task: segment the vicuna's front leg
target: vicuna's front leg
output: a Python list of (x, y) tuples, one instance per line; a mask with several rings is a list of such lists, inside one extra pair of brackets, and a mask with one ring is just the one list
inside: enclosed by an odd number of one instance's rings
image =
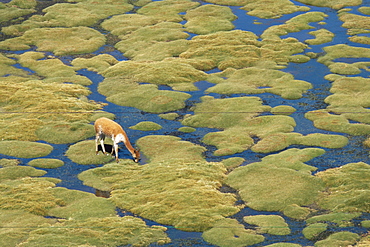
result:
[[(115, 141), (113, 146), (114, 146), (114, 148), (116, 160), (117, 164), (119, 162), (118, 155), (118, 145)], [(113, 153), (113, 148), (112, 149), (112, 155)]]

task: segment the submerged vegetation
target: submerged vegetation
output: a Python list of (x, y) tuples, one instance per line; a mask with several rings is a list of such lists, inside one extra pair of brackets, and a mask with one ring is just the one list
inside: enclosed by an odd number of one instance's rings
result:
[[(347, 145), (360, 148), (354, 136), (361, 136), (365, 146), (370, 147), (370, 130), (369, 91), (370, 49), (361, 44), (369, 44), (370, 8), (361, 6), (362, 0), (299, 0), (295, 3), (287, 0), (206, 0), (209, 4), (188, 0), (123, 0), (75, 0), (61, 1), (13, 0), (0, 4), (1, 37), (0, 42), (0, 220), (0, 246), (133, 246), (164, 245), (171, 242), (163, 225), (184, 231), (201, 232), (205, 241), (216, 246), (239, 247), (258, 244), (274, 247), (298, 247), (302, 245), (282, 241), (282, 236), (302, 233), (304, 245), (327, 246), (367, 246), (370, 237), (349, 231), (354, 225), (369, 228), (370, 198), (370, 166), (361, 153), (352, 163), (354, 150), (346, 150)], [(130, 140), (139, 147), (143, 157), (142, 165), (135, 163), (122, 154), (118, 163), (114, 162), (114, 153), (103, 156), (100, 145), (96, 156), (93, 121), (102, 116), (117, 120), (129, 134)], [(76, 171), (83, 184), (97, 190), (96, 194), (70, 189), (68, 182), (51, 176), (74, 176)], [(337, 34), (327, 23), (331, 15), (336, 15), (349, 43), (338, 44)], [(323, 78), (301, 76), (312, 72), (316, 61), (328, 71)], [(318, 85), (325, 79), (331, 92), (315, 96)], [(237, 28), (239, 11), (248, 16), (244, 30)], [(263, 211), (253, 215), (238, 215), (244, 208)], [(301, 228), (294, 229), (289, 226), (292, 220), (301, 220)], [(136, 112), (121, 116), (129, 107), (136, 108)], [(310, 93), (317, 105), (307, 106)], [(113, 148), (109, 139), (105, 147), (109, 154)], [(311, 11), (312, 6), (325, 7), (322, 11)], [(97, 86), (90, 73), (101, 78)], [(271, 235), (280, 235), (279, 240), (271, 241)], [(335, 160), (326, 157), (339, 154)], [(108, 198), (97, 197), (100, 192)], [(144, 219), (152, 220), (148, 226)], [(331, 7), (335, 12), (325, 12)], [(55, 154), (62, 148), (63, 154)], [(263, 243), (267, 238), (270, 244)]]

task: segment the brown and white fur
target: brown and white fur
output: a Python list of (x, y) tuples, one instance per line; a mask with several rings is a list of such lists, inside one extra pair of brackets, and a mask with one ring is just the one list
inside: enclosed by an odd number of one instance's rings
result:
[(116, 160), (118, 163), (118, 143), (123, 142), (128, 150), (132, 155), (135, 162), (138, 163), (140, 159), (140, 153), (138, 149), (133, 148), (128, 138), (126, 133), (120, 125), (113, 121), (107, 118), (103, 117), (96, 120), (94, 124), (96, 135), (96, 140), (95, 138), (96, 146), (96, 154), (98, 154), (98, 148), (99, 140), (101, 145), (103, 153), (106, 154), (104, 144), (104, 140), (106, 136), (112, 138), (114, 150), (113, 147), (111, 153), (113, 156), (113, 149), (116, 155)]

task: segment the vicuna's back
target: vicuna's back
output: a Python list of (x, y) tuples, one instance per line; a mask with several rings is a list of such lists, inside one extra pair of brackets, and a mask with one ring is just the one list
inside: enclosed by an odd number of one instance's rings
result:
[(105, 136), (109, 136), (110, 137), (114, 135), (115, 136), (120, 133), (124, 133), (124, 132), (121, 126), (115, 122), (107, 118), (103, 117), (98, 119), (97, 119), (94, 124), (95, 131), (98, 133), (104, 133)]

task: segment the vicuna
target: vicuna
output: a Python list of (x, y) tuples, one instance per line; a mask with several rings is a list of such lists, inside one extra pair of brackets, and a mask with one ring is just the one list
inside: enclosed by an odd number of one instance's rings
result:
[(99, 140), (101, 145), (103, 153), (106, 154), (104, 144), (104, 140), (106, 136), (112, 138), (113, 146), (111, 154), (113, 155), (114, 150), (117, 163), (118, 161), (118, 143), (123, 142), (128, 150), (132, 155), (135, 162), (138, 163), (140, 159), (140, 153), (138, 149), (133, 148), (128, 138), (126, 133), (120, 125), (113, 121), (107, 118), (103, 117), (96, 120), (94, 124), (96, 135), (96, 140), (95, 138), (96, 146), (96, 154), (98, 154), (98, 148)]

